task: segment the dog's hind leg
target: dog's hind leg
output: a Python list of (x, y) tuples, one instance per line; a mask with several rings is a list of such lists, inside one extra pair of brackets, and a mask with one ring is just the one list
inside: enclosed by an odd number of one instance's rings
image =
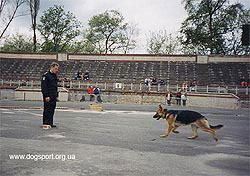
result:
[(212, 136), (215, 141), (219, 141), (218, 140), (216, 136), (215, 129), (214, 131), (211, 127), (210, 129), (210, 126), (207, 120), (205, 119), (201, 119), (196, 122), (196, 123), (198, 126), (199, 127), (204, 131), (207, 132), (209, 132)]
[(191, 127), (193, 132), (193, 136), (187, 138), (190, 139), (196, 139), (198, 136), (198, 131), (197, 130), (198, 128), (195, 124), (191, 124)]

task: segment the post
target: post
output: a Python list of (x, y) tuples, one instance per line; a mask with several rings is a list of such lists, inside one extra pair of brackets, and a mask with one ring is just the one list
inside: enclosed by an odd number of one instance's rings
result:
[(18, 80), (18, 87), (20, 87), (20, 80)]
[(2, 83), (3, 86), (3, 80), (1, 81)]
[(248, 87), (246, 87), (246, 95), (248, 95)]
[(176, 91), (178, 91), (179, 88), (177, 83), (176, 87)]
[(238, 93), (238, 88), (237, 85), (235, 91), (236, 89), (236, 96)]
[(140, 82), (139, 88), (141, 92), (142, 89), (142, 84)]
[(218, 93), (220, 93), (220, 85), (218, 88)]
[(160, 84), (158, 84), (158, 93), (160, 90)]
[(65, 83), (63, 79), (63, 87), (65, 87)]
[(167, 91), (169, 91), (169, 84), (167, 84)]
[(70, 88), (72, 88), (72, 81), (70, 81)]
[(80, 81), (79, 79), (79, 90), (81, 88)]
[(31, 83), (31, 87), (33, 87), (33, 83), (34, 84), (32, 79)]
[(195, 92), (197, 92), (197, 87), (199, 86), (195, 85)]
[(10, 79), (10, 87), (12, 83), (12, 82)]
[(209, 88), (207, 84), (207, 94), (209, 92)]
[(131, 83), (131, 90), (133, 90), (133, 83)]
[(104, 89), (105, 91), (107, 88), (107, 83), (105, 81), (104, 86), (105, 86)]

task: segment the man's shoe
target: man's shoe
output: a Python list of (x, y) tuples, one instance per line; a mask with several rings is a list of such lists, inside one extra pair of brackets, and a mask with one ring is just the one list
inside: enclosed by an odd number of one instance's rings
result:
[(42, 128), (45, 129), (50, 129), (51, 127), (51, 125), (43, 125)]
[(55, 128), (57, 126), (55, 125), (51, 125), (52, 128)]

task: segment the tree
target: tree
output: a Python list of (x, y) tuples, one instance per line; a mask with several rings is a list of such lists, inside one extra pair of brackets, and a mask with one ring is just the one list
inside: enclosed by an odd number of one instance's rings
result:
[(41, 16), (40, 20), (41, 24), (38, 25), (38, 29), (41, 34), (41, 35), (44, 40), (44, 42), (41, 47), (42, 47), (42, 51), (51, 52), (66, 52), (71, 43), (80, 33), (80, 29), (81, 25), (80, 23), (74, 15), (70, 12), (65, 12), (63, 8), (63, 6), (58, 6), (56, 5), (52, 7), (45, 11), (43, 16)]
[[(23, 5), (25, 2), (25, 0), (17, 0), (11, 1), (5, 0), (1, 0), (0, 9), (1, 24), (0, 33), (0, 39), (1, 39), (6, 31), (10, 25), (14, 18), (25, 15), (26, 14), (18, 14), (17, 12), (21, 5)], [(3, 14), (4, 10), (6, 13)]]
[[(231, 54), (228, 47), (232, 41), (232, 40), (228, 38), (230, 32), (234, 32), (236, 36), (241, 27), (236, 16), (240, 16), (246, 19), (243, 7), (240, 3), (238, 3), (231, 5), (229, 4), (228, 0), (183, 0), (184, 5), (185, 3), (185, 8), (188, 13), (188, 16), (182, 24), (180, 31), (182, 35), (182, 39), (183, 49), (185, 53), (192, 54), (197, 52), (200, 54)], [(237, 27), (233, 25), (231, 24), (237, 24)], [(244, 21), (243, 19), (239, 21)]]
[[(135, 41), (134, 37), (135, 33), (135, 29), (131, 26), (131, 28), (128, 28), (128, 23), (124, 23), (124, 19), (121, 13), (117, 11), (113, 10), (111, 10), (92, 17), (89, 21), (88, 23), (89, 27), (87, 30), (86, 34), (86, 38), (90, 44), (91, 43), (95, 48), (95, 52), (107, 54), (108, 53), (122, 53), (120, 52), (126, 53), (135, 48), (136, 41)], [(133, 30), (132, 32), (131, 29)]]
[(33, 33), (33, 52), (36, 52), (37, 48), (37, 39), (36, 35), (37, 21), (37, 17), (40, 5), (40, 0), (27, 0), (27, 1), (29, 8), (31, 17), (31, 21)]
[(177, 37), (173, 37), (172, 34), (168, 34), (166, 30), (161, 30), (157, 32), (151, 32), (150, 37), (147, 42), (147, 51), (151, 54), (175, 54), (179, 53), (179, 50), (180, 42), (179, 42)]
[(225, 17), (228, 24), (228, 29), (227, 33), (223, 35), (223, 38), (225, 38), (224, 44), (225, 48), (225, 53), (229, 55), (245, 55), (250, 54), (250, 46), (243, 46), (242, 43), (241, 39), (242, 35), (242, 26), (245, 24), (249, 24), (250, 22), (250, 10), (243, 10), (243, 7), (239, 8), (229, 8), (227, 9), (228, 13), (226, 14), (233, 14)]
[(4, 43), (3, 47), (0, 48), (0, 51), (9, 51), (13, 52), (16, 51), (31, 52), (32, 50), (32, 45), (33, 47), (32, 40), (32, 39), (25, 36), (23, 35), (17, 34), (11, 37), (6, 39)]
[(83, 40), (81, 41), (76, 41), (71, 44), (68, 48), (67, 51), (73, 53), (78, 53), (93, 54), (98, 54), (95, 49), (95, 46), (91, 44), (88, 40)]
[(122, 52), (125, 54), (129, 53), (132, 50), (136, 47), (136, 38), (139, 34), (139, 30), (136, 25), (137, 24), (128, 24), (127, 29), (125, 31), (124, 37), (124, 41), (122, 41), (122, 42), (124, 46), (123, 48), (122, 46)]

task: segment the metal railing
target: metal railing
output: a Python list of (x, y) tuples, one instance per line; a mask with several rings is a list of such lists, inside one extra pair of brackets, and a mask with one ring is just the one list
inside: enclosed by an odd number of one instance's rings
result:
[[(232, 93), (236, 95), (249, 95), (250, 91), (249, 87), (233, 86), (211, 86), (197, 85), (193, 87), (184, 87), (181, 85), (176, 84), (174, 85), (171, 84), (161, 85), (160, 84), (156, 85), (147, 86), (142, 82), (129, 82), (125, 83), (119, 82), (94, 82), (78, 80), (73, 80), (69, 81), (64, 81), (58, 82), (59, 86), (61, 87), (70, 88), (74, 88), (78, 89), (87, 88), (91, 85), (92, 86), (98, 87), (102, 90), (117, 90), (138, 91), (142, 91), (161, 92), (172, 91), (176, 91), (180, 89), (185, 89), (190, 92), (205, 93), (220, 93), (218, 94), (227, 93)], [(32, 88), (39, 88), (41, 84), (41, 81), (35, 80), (28, 81), (14, 80), (0, 80), (0, 85), (3, 86), (29, 87)]]

